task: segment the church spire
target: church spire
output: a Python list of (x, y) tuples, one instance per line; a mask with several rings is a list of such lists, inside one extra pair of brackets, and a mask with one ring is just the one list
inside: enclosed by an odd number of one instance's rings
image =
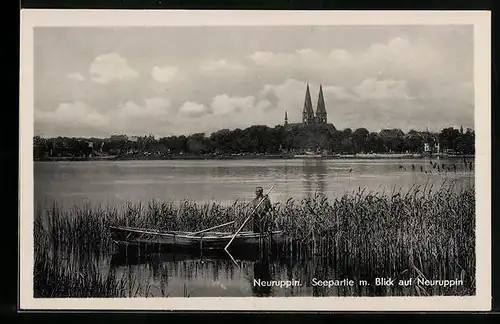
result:
[(288, 120), (287, 111), (285, 111), (285, 115), (284, 124), (286, 127), (288, 124)]
[(314, 122), (314, 113), (313, 111), (311, 97), (309, 88), (309, 84), (307, 84), (304, 106), (303, 111), (303, 123), (309, 124)]
[(325, 106), (324, 98), (323, 94), (322, 85), (320, 85), (320, 87), (317, 105), (316, 116), (317, 122), (321, 124), (326, 124), (327, 122), (327, 114)]

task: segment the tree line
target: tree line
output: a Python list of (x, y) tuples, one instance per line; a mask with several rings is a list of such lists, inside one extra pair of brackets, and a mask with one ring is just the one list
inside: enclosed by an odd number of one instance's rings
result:
[(475, 133), (472, 129), (464, 130), (451, 127), (445, 128), (438, 132), (432, 132), (411, 130), (406, 134), (399, 129), (385, 130), (378, 132), (370, 132), (365, 128), (336, 130), (332, 125), (318, 125), (289, 127), (279, 126), (272, 127), (257, 125), (242, 129), (222, 129), (211, 134), (197, 133), (189, 135), (171, 136), (156, 139), (152, 136), (143, 136), (131, 141), (125, 136), (116, 136), (112, 138), (76, 138), (64, 137), (48, 138), (34, 137), (35, 156), (48, 151), (62, 151), (69, 152), (73, 156), (85, 156), (102, 153), (113, 154), (143, 154), (148, 152), (161, 155), (176, 154), (190, 154), (194, 155), (213, 154), (228, 154), (249, 153), (272, 154), (287, 152), (300, 152), (306, 150), (345, 154), (372, 153), (422, 153), (426, 142), (430, 148), (435, 148), (438, 143), (441, 151), (450, 150), (462, 154), (474, 154)]

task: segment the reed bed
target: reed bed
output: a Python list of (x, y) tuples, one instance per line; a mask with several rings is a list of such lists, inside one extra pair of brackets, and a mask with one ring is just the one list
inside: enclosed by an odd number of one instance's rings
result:
[[(333, 200), (318, 194), (310, 198), (298, 201), (291, 199), (273, 205), (273, 227), (286, 231), (287, 243), (283, 252), (301, 256), (304, 260), (319, 259), (333, 268), (336, 276), (371, 280), (375, 277), (443, 279), (463, 279), (465, 285), (447, 289), (448, 293), (461, 294), (475, 294), (475, 194), (473, 184), (459, 187), (449, 182), (437, 188), (430, 186), (415, 186), (406, 191), (370, 192), (360, 189), (353, 192), (348, 192)], [(122, 225), (171, 230), (196, 231), (234, 220), (237, 228), (252, 210), (248, 203), (238, 201), (229, 205), (214, 203), (197, 204), (186, 200), (178, 203), (156, 201), (112, 207), (86, 205), (65, 209), (55, 204), (45, 210), (37, 209), (35, 223), (35, 241), (38, 246), (46, 246), (35, 251), (63, 249), (68, 252), (109, 254), (112, 246), (109, 236), (108, 225)], [(60, 281), (84, 286), (76, 271), (56, 272), (50, 263), (44, 262), (47, 255), (41, 252), (36, 254), (35, 271), (40, 285), (48, 283), (51, 276), (62, 277)], [(100, 278), (92, 281), (97, 287), (107, 287), (114, 295), (120, 287), (110, 286), (112, 279)], [(444, 290), (434, 287), (416, 288), (418, 294), (425, 295), (442, 294)], [(98, 275), (98, 271), (89, 271), (93, 278)], [(250, 221), (244, 228), (250, 231)], [(105, 294), (99, 288), (94, 292)]]
[(66, 259), (67, 254), (59, 252), (54, 253), (45, 247), (35, 249), (34, 272), (34, 298), (41, 298), (74, 297), (81, 298), (104, 297), (126, 297), (126, 280), (117, 278), (113, 270), (106, 274), (103, 274), (95, 262), (75, 262)]

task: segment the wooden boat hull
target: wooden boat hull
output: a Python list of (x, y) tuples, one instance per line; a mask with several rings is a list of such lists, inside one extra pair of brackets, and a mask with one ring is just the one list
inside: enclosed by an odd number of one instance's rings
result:
[[(226, 232), (208, 232), (197, 235), (193, 235), (191, 232), (171, 231), (163, 231), (128, 227), (110, 226), (112, 240), (117, 244), (122, 246), (145, 245), (150, 245), (172, 247), (183, 249), (212, 250), (223, 249), (229, 242), (234, 234)], [(266, 242), (270, 242), (277, 243), (283, 240), (283, 231), (275, 231), (268, 234), (262, 234), (251, 232), (240, 232), (235, 238), (231, 244), (231, 249), (258, 247)]]

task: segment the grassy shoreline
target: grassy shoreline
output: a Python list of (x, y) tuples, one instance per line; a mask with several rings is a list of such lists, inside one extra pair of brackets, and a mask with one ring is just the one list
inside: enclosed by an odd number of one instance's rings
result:
[[(310, 199), (294, 200), (274, 204), (274, 226), (285, 231), (293, 249), (299, 246), (308, 258), (319, 258), (330, 260), (337, 272), (352, 278), (391, 277), (404, 272), (406, 276), (433, 279), (445, 279), (464, 278), (465, 285), (450, 291), (436, 290), (427, 294), (474, 294), (475, 287), (475, 195), (473, 186), (465, 186), (456, 190), (449, 184), (439, 188), (425, 187), (414, 187), (404, 192), (367, 192), (363, 190), (345, 194), (335, 200), (318, 195)], [(65, 209), (55, 204), (44, 210), (38, 209), (35, 214), (35, 284), (40, 289), (55, 276), (66, 286), (72, 282), (77, 282), (74, 290), (93, 291), (96, 295), (109, 296), (120, 295), (122, 283), (110, 274), (105, 275), (95, 271), (85, 270), (93, 280), (80, 281), (74, 271), (58, 269), (57, 254), (110, 254), (112, 247), (107, 226), (122, 225), (173, 230), (196, 231), (233, 220), (240, 225), (250, 211), (250, 207), (241, 202), (225, 205), (214, 203), (197, 204), (188, 200), (178, 203), (151, 201), (146, 204), (127, 204), (120, 206), (99, 207), (88, 204)], [(39, 291), (40, 296), (68, 294), (68, 290), (53, 287), (46, 291)], [(84, 282), (89, 282), (97, 288), (91, 289)], [(52, 254), (46, 251), (62, 251)]]

